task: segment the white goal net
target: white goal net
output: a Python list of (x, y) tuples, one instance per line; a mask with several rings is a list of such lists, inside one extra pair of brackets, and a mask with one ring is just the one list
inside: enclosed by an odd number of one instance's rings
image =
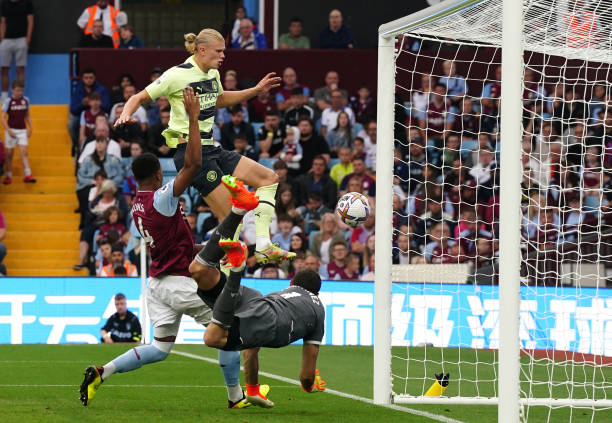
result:
[[(500, 341), (513, 334), (500, 331), (500, 305), (510, 299), (500, 296), (500, 284), (520, 289), (520, 310), (516, 310), (519, 346), (515, 352), (522, 418), (526, 421), (612, 421), (612, 128), (612, 0), (512, 0), (523, 4), (523, 32), (518, 26), (514, 41), (522, 46), (521, 90), (505, 90), (503, 96), (518, 96), (523, 112), (506, 109), (505, 121), (522, 128), (519, 136), (506, 138), (501, 124), (502, 66), (502, 0), (451, 0), (382, 27), (379, 66), (379, 139), (394, 145), (379, 146), (379, 157), (393, 156), (380, 164), (377, 174), (377, 296), (388, 291), (384, 281), (391, 280), (390, 300), (377, 299), (377, 316), (383, 306), (391, 318), (378, 317), (375, 331), (387, 326), (392, 336), (375, 338), (376, 359), (389, 354), (392, 400), (398, 403), (463, 404), (498, 404), (500, 386), (514, 380), (500, 380)], [(500, 242), (500, 198), (509, 191), (499, 184), (504, 171), (520, 196), (504, 205), (520, 209), (521, 222), (510, 228), (520, 234), (520, 246)], [(514, 280), (504, 279), (502, 259), (521, 257)], [(500, 154), (503, 148), (519, 151), (520, 169)], [(375, 374), (375, 391), (388, 382), (386, 372)], [(448, 388), (435, 387), (436, 374), (448, 375)], [(386, 87), (389, 74), (395, 75), (393, 88)], [(393, 106), (384, 98), (394, 92)], [(383, 200), (386, 192), (393, 201)]]

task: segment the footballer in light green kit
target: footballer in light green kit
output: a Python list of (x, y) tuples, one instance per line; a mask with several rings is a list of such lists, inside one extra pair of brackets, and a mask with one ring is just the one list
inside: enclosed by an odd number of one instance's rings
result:
[[(269, 228), (274, 214), (275, 198), (279, 177), (271, 170), (252, 160), (233, 151), (224, 150), (213, 143), (212, 132), (216, 109), (237, 104), (280, 86), (281, 79), (273, 73), (267, 74), (255, 87), (239, 91), (223, 91), (218, 69), (225, 57), (225, 40), (215, 29), (204, 29), (198, 34), (185, 34), (185, 46), (192, 55), (183, 63), (171, 68), (150, 85), (127, 101), (120, 117), (115, 121), (115, 127), (131, 121), (131, 116), (141, 104), (165, 95), (172, 106), (169, 127), (163, 133), (168, 146), (176, 149), (174, 160), (177, 170), (183, 168), (188, 134), (188, 118), (182, 100), (182, 89), (192, 87), (200, 103), (199, 126), (202, 143), (202, 166), (192, 184), (204, 198), (219, 221), (230, 213), (231, 208), (226, 189), (220, 182), (223, 175), (233, 175), (255, 189), (260, 202), (255, 211), (256, 247), (255, 255), (258, 262), (282, 261), (294, 258), (295, 254), (284, 250), (270, 241)], [(192, 277), (203, 284), (208, 280), (214, 284), (219, 278), (214, 262), (210, 266), (194, 261), (190, 267)], [(220, 248), (219, 259), (225, 254)]]
[(169, 125), (163, 134), (169, 147), (176, 148), (179, 142), (179, 138), (185, 139), (188, 133), (189, 124), (188, 117), (182, 104), (182, 90), (187, 86), (191, 86), (199, 100), (201, 110), (199, 118), (199, 125), (203, 145), (213, 145), (212, 128), (214, 124), (217, 100), (223, 92), (219, 71), (211, 68), (208, 72), (203, 72), (194, 61), (192, 55), (182, 64), (171, 68), (165, 72), (156, 80), (149, 85), (145, 89), (152, 100), (165, 95), (170, 102), (171, 110)]

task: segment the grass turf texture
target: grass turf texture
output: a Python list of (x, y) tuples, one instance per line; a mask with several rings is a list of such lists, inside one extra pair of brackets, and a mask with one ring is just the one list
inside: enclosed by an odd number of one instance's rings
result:
[[(298, 386), (261, 376), (260, 382), (272, 385), (270, 398), (277, 403), (275, 408), (268, 410), (253, 407), (241, 410), (227, 410), (226, 394), (221, 373), (217, 365), (174, 354), (170, 355), (166, 361), (146, 366), (133, 372), (115, 375), (103, 384), (96, 397), (88, 407), (83, 407), (78, 399), (78, 390), (84, 368), (90, 364), (104, 364), (130, 347), (123, 345), (5, 345), (0, 347), (0, 406), (3, 410), (2, 422), (58, 421), (187, 421), (233, 421), (248, 422), (271, 421), (293, 422), (306, 421), (384, 421), (421, 422), (434, 420), (325, 393), (305, 394)], [(344, 347), (322, 346), (318, 366), (329, 388), (368, 398), (372, 398), (372, 349), (365, 347)], [(491, 363), (495, 354), (485, 351), (461, 350), (461, 367), (445, 364), (445, 371), (451, 372), (451, 383), (445, 394), (456, 395), (460, 389), (463, 396), (478, 388), (482, 396), (493, 392), (495, 370)], [(448, 362), (459, 361), (457, 349), (410, 348), (410, 371), (406, 380), (406, 360), (393, 360), (395, 379), (394, 391), (416, 394), (429, 387), (431, 380), (424, 383), (418, 379), (424, 372), (430, 377), (441, 370), (438, 363), (443, 353)], [(301, 347), (290, 346), (282, 349), (261, 349), (260, 354), (260, 370), (297, 380)], [(567, 408), (550, 411), (547, 407), (532, 407), (529, 411), (529, 421), (581, 422), (612, 421), (612, 410), (594, 412), (575, 408), (571, 414)], [(466, 422), (491, 422), (497, 419), (496, 406), (431, 406), (415, 405), (409, 407)], [(612, 369), (599, 370), (593, 377), (592, 368), (574, 365), (574, 379), (579, 374), (588, 381), (597, 380), (612, 381)], [(200, 345), (177, 345), (175, 350), (216, 359), (217, 352)], [(566, 371), (572, 369), (556, 364), (554, 376), (557, 381), (567, 380)], [(538, 379), (546, 381), (549, 368), (536, 366)], [(612, 397), (612, 389), (598, 390), (598, 396)], [(406, 357), (406, 348), (394, 348), (394, 355)], [(473, 364), (476, 353), (481, 364), (476, 368)], [(477, 377), (490, 382), (471, 383)], [(456, 379), (460, 375), (466, 381), (459, 384)], [(55, 386), (18, 386), (14, 385), (59, 385)], [(426, 356), (426, 365), (420, 361)], [(577, 396), (583, 390), (574, 390)]]

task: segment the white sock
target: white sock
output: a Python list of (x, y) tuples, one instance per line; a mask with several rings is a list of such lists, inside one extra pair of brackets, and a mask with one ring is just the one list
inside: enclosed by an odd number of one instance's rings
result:
[(102, 379), (105, 380), (109, 377), (113, 375), (116, 369), (116, 368), (115, 364), (112, 361), (103, 366), (103, 370), (104, 369), (102, 376)]
[(26, 177), (31, 175), (31, 169), (29, 168), (25, 168), (24, 171), (24, 176), (26, 176)]
[(270, 238), (262, 236), (257, 236), (256, 239), (256, 249), (257, 251), (261, 251), (269, 247), (271, 244)]
[(12, 171), (7, 171), (5, 174), (6, 177), (8, 178), (12, 178)]
[(4, 102), (8, 97), (8, 92), (2, 91), (0, 97), (0, 101)]
[(226, 386), (228, 395), (228, 399), (232, 402), (236, 402), (242, 399), (243, 397), (243, 391), (241, 385), (236, 385), (232, 386)]

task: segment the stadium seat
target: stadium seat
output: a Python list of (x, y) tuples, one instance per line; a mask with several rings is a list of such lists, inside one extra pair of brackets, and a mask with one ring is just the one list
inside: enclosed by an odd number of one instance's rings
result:
[(256, 138), (259, 130), (264, 124), (263, 122), (252, 122), (251, 125), (255, 134)]
[(200, 234), (202, 230), (202, 226), (205, 220), (209, 218), (213, 214), (210, 212), (201, 212), (197, 214), (196, 227), (196, 231)]

